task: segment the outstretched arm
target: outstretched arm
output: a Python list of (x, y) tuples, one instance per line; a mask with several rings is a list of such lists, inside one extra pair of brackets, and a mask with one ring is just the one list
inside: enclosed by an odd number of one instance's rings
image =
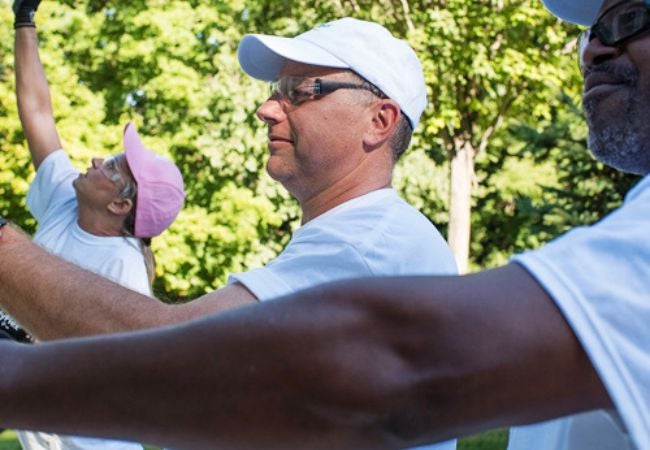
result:
[(0, 412), (0, 425), (81, 434), (85, 433), (138, 440), (179, 448), (280, 448), (396, 448), (463, 435), (498, 426), (513, 425), (610, 405), (609, 399), (580, 345), (552, 301), (522, 267), (514, 265), (465, 277), (384, 278), (342, 282), (250, 308), (244, 308), (173, 327), (142, 332), (49, 343), (32, 347), (12, 345), (0, 347), (0, 399), (5, 407)]
[(51, 153), (61, 148), (61, 143), (55, 125), (47, 80), (38, 54), (38, 41), (36, 27), (19, 27), (15, 31), (15, 60), (16, 92), (19, 114), (23, 129), (35, 167), (38, 168), (42, 161)]
[(10, 315), (36, 338), (41, 341), (59, 338), (91, 335), (134, 330), (172, 324), (197, 318), (207, 314), (257, 302), (256, 297), (240, 284), (229, 285), (188, 303), (171, 305), (130, 290), (107, 279), (65, 261), (47, 252), (32, 242), (30, 238), (11, 226), (6, 226), (1, 230), (0, 245), (0, 261), (3, 257), (6, 264), (0, 264), (0, 307)]

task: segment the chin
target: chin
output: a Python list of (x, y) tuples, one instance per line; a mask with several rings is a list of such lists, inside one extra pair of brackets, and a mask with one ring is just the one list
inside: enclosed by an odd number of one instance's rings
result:
[(275, 180), (281, 183), (289, 177), (289, 171), (286, 165), (272, 156), (268, 160), (266, 166), (266, 170), (270, 177)]
[(608, 126), (612, 121), (621, 120), (627, 120), (631, 112), (630, 105), (635, 101), (628, 95), (609, 95), (589, 99), (583, 103), (583, 110), (590, 129), (596, 129)]
[(650, 144), (638, 132), (636, 133), (624, 126), (619, 127), (607, 127), (600, 129), (598, 133), (591, 132), (589, 136), (589, 148), (596, 159), (607, 165), (620, 171), (640, 175), (647, 175), (650, 171)]
[(81, 178), (77, 178), (73, 180), (72, 185), (75, 191), (77, 198), (79, 198), (81, 189), (82, 187), (82, 182)]

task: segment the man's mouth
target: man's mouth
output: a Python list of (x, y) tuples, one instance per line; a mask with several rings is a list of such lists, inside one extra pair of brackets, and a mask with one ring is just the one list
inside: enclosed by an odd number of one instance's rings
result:
[(594, 67), (585, 74), (584, 87), (584, 101), (595, 98), (602, 95), (607, 95), (622, 88), (635, 86), (638, 80), (638, 74), (634, 68), (624, 66), (610, 62), (606, 62)]
[(290, 139), (281, 135), (269, 134), (268, 137), (268, 147), (271, 152), (275, 151), (276, 149), (287, 144), (293, 144), (293, 141)]
[(291, 143), (293, 141), (289, 138), (285, 137), (279, 135), (271, 134), (267, 136), (269, 137), (268, 138), (269, 142), (287, 142)]
[(585, 79), (583, 101), (587, 101), (590, 99), (609, 94), (620, 89), (629, 86), (626, 82), (620, 78), (604, 72), (596, 72), (591, 74)]
[(602, 72), (593, 72), (585, 78), (584, 88), (584, 92), (587, 93), (591, 90), (597, 88), (604, 86), (619, 86), (625, 84), (620, 78), (608, 73)]

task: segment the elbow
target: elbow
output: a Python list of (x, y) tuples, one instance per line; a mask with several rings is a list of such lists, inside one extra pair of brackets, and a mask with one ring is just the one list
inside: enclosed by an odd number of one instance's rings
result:
[(24, 126), (33, 123), (37, 125), (44, 120), (53, 120), (53, 111), (48, 97), (44, 101), (37, 98), (25, 98), (22, 96), (18, 96), (17, 99), (18, 110), (20, 119)]
[[(439, 440), (449, 438), (443, 424), (448, 422), (445, 412), (452, 407), (452, 397), (447, 388), (448, 366), (439, 367), (434, 360), (430, 360), (430, 331), (436, 322), (421, 323), (422, 317), (413, 314), (409, 306), (396, 301), (390, 292), (375, 283), (371, 285), (345, 284), (329, 287), (327, 304), (330, 309), (329, 330), (325, 333), (315, 328), (314, 340), (316, 344), (314, 371), (318, 376), (326, 408), (316, 408), (339, 427), (352, 430), (355, 436), (362, 436), (358, 445), (380, 448), (402, 448), (433, 439)], [(336, 321), (330, 316), (334, 312)]]

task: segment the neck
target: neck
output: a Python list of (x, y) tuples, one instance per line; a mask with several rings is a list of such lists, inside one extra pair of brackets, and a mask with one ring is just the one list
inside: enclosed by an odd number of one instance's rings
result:
[(78, 221), (79, 227), (86, 232), (96, 236), (111, 237), (124, 235), (122, 224), (122, 221), (117, 217), (107, 217), (106, 215), (96, 211), (84, 209), (80, 207)]
[(345, 202), (376, 190), (391, 187), (391, 183), (392, 169), (387, 171), (383, 170), (379, 167), (375, 167), (376, 170), (368, 171), (353, 171), (334, 183), (324, 189), (318, 190), (312, 196), (302, 199), (298, 199), (300, 203), (302, 211), (302, 225), (333, 208)]

